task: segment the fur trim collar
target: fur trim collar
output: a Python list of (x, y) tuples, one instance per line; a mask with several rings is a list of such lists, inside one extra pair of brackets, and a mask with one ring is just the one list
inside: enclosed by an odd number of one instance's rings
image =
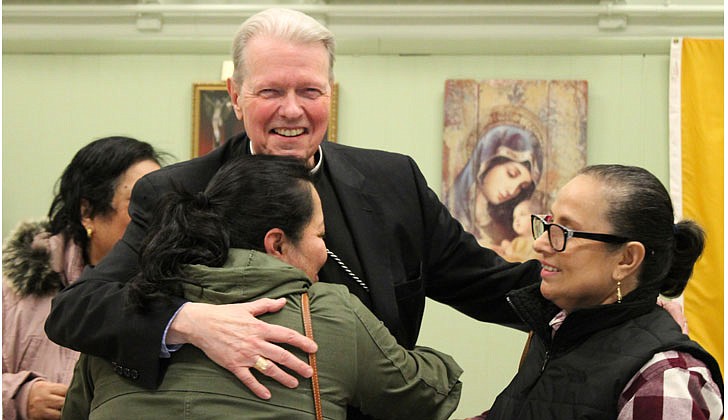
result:
[(60, 290), (64, 285), (63, 276), (52, 269), (48, 229), (48, 222), (23, 222), (10, 235), (3, 247), (2, 264), (4, 277), (8, 285), (21, 296), (32, 295), (46, 295)]

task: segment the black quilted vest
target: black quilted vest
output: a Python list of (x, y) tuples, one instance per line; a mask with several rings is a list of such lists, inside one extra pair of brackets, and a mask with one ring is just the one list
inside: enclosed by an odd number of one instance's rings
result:
[(625, 386), (638, 370), (658, 352), (676, 350), (689, 353), (707, 365), (723, 394), (723, 383), (718, 364), (712, 356), (682, 333), (679, 327), (667, 312), (655, 304), (656, 294), (632, 292), (621, 304), (602, 305), (598, 307), (575, 311), (569, 315), (552, 339), (548, 323), (560, 310), (540, 295), (538, 285), (512, 292), (508, 297), (515, 310), (535, 332), (530, 349), (519, 371), (507, 388), (498, 396), (488, 416), (488, 420), (501, 419), (514, 420), (521, 419), (556, 420), (579, 419), (616, 419), (618, 399)]

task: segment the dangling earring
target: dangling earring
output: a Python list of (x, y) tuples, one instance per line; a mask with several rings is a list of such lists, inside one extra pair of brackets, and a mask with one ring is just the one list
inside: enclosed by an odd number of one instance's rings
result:
[(93, 234), (93, 228), (91, 227), (86, 227), (86, 230), (87, 236), (90, 240)]
[(621, 285), (621, 281), (617, 281), (617, 291), (616, 289), (617, 297), (617, 303), (621, 303), (622, 301)]

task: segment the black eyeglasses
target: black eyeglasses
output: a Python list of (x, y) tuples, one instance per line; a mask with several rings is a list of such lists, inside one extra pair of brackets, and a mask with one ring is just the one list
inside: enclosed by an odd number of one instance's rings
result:
[(548, 232), (548, 237), (551, 247), (557, 252), (561, 252), (565, 249), (568, 238), (575, 237), (583, 238), (608, 243), (624, 243), (629, 241), (629, 239), (622, 237), (609, 234), (593, 233), (575, 231), (558, 224), (548, 222), (541, 216), (531, 214), (532, 232), (534, 239), (538, 239), (544, 232)]

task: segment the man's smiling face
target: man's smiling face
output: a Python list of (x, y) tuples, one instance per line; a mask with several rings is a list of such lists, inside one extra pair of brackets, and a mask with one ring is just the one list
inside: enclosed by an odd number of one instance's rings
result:
[(329, 61), (328, 52), (322, 43), (307, 44), (295, 43), (274, 38), (259, 37), (251, 40), (246, 47), (244, 80), (241, 88), (234, 87), (232, 96), (237, 117), (243, 121), (255, 153), (292, 156), (307, 160), (310, 164), (328, 128), (331, 88), (329, 78)]

